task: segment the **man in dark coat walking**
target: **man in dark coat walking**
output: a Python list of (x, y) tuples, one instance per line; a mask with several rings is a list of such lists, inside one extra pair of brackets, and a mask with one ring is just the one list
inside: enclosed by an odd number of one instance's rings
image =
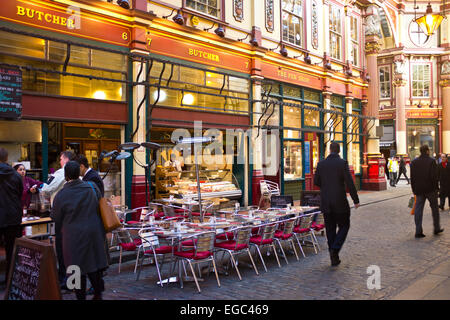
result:
[(103, 288), (102, 277), (102, 273), (108, 266), (107, 258), (104, 245), (105, 239), (105, 231), (100, 217), (98, 213), (98, 200), (101, 194), (95, 185), (84, 182), (79, 179), (80, 173), (80, 168), (78, 163), (74, 161), (69, 161), (65, 167), (65, 177), (67, 182), (55, 198), (51, 216), (55, 223), (55, 228), (61, 232), (64, 262), (67, 267), (74, 265), (78, 266), (81, 271), (81, 289), (76, 289), (76, 295), (78, 300), (86, 300), (86, 275), (87, 275), (94, 289), (94, 299), (101, 299)]
[[(359, 207), (359, 198), (351, 175), (349, 169), (348, 162), (340, 158), (339, 154), (340, 150), (340, 145), (334, 141), (330, 146), (330, 154), (326, 159), (319, 162), (317, 168), (314, 178), (314, 184), (321, 188), (321, 210), (324, 215), (326, 232), (331, 261), (331, 266), (336, 266), (340, 263), (339, 252), (344, 243), (350, 227), (350, 207), (347, 199), (346, 186), (349, 189), (351, 197), (355, 205), (355, 209)], [(335, 231), (338, 226), (338, 232)]]
[(444, 211), (445, 201), (447, 198), (450, 206), (450, 167), (448, 163), (448, 158), (447, 154), (441, 154), (441, 162), (438, 166), (438, 176), (440, 188), (439, 191), (439, 197), (440, 199), (439, 208)]
[(8, 153), (5, 148), (0, 148), (0, 239), (3, 238), (5, 243), (6, 259), (6, 264), (5, 281), (7, 280), (13, 251), (14, 247), (15, 239), (22, 236), (22, 229), (21, 227), (23, 211), (21, 205), (21, 200), (23, 189), (23, 185), (21, 176), (13, 168), (7, 164), (8, 158)]
[(416, 203), (414, 211), (414, 218), (416, 227), (415, 236), (417, 238), (422, 238), (426, 236), (423, 233), (422, 225), (423, 211), (425, 200), (429, 201), (432, 212), (433, 223), (434, 227), (434, 234), (437, 235), (443, 231), (440, 226), (438, 203), (437, 199), (438, 183), (438, 173), (436, 161), (430, 157), (430, 151), (428, 145), (424, 145), (420, 147), (421, 155), (411, 162), (410, 169), (411, 167), (411, 184), (412, 190), (416, 198)]
[(399, 171), (396, 183), (397, 185), (400, 179), (400, 176), (403, 174), (405, 177), (407, 181), (407, 184), (410, 184), (409, 178), (407, 176), (406, 163), (403, 157), (404, 156), (400, 156), (399, 167)]

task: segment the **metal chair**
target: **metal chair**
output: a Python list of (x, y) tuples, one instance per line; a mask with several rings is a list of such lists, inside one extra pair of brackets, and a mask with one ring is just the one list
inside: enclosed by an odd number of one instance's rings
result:
[[(140, 207), (136, 208), (131, 211), (126, 212), (125, 217), (125, 222), (124, 220), (125, 227), (141, 227), (145, 222), (149, 220), (151, 216), (155, 217), (155, 214), (156, 210), (154, 207), (150, 206), (146, 206), (144, 207)], [(136, 215), (140, 216), (139, 217), (139, 220), (132, 220), (135, 219)]]
[(297, 217), (296, 225), (293, 230), (296, 239), (300, 249), (301, 250), (304, 257), (306, 257), (300, 242), (300, 238), (304, 244), (305, 238), (309, 236), (310, 236), (311, 241), (309, 241), (313, 246), (315, 252), (317, 255), (316, 243), (316, 239), (313, 233), (313, 229), (311, 227), (313, 214), (307, 214), (305, 215), (301, 215)]
[(252, 263), (254, 269), (257, 275), (259, 274), (249, 249), (249, 243), (251, 235), (251, 227), (239, 227), (228, 232), (233, 233), (232, 240), (225, 241), (221, 242), (216, 242), (215, 247), (217, 251), (221, 251), (226, 252), (230, 255), (230, 259), (232, 262), (240, 280), (242, 280), (242, 278), (238, 268), (238, 263), (234, 257), (242, 253), (247, 252), (250, 259)]
[(272, 196), (279, 196), (280, 194), (280, 190), (278, 184), (274, 182), (267, 180), (261, 180), (260, 183), (260, 189), (261, 197), (259, 202), (258, 207), (261, 207), (261, 204), (263, 200), (269, 200), (269, 203)]
[(211, 263), (212, 262), (214, 269), (215, 274), (218, 285), (220, 288), (220, 281), (218, 275), (214, 254), (215, 232), (205, 232), (193, 235), (184, 239), (188, 239), (192, 240), (193, 247), (189, 246), (185, 251), (182, 245), (180, 249), (177, 249), (174, 253), (175, 260), (174, 264), (178, 262), (178, 271), (181, 288), (183, 288), (183, 280), (182, 280), (180, 263), (183, 263), (183, 269), (185, 261), (189, 264), (191, 271), (199, 293), (202, 293), (194, 270), (193, 264), (199, 264), (205, 262)]
[(136, 261), (135, 265), (134, 272), (136, 272), (138, 262), (139, 254), (140, 249), (142, 245), (140, 238), (134, 239), (132, 237), (129, 231), (129, 229), (123, 228), (116, 230), (116, 236), (119, 243), (118, 244), (120, 252), (119, 255), (118, 274), (121, 270), (121, 266), (123, 251), (134, 252), (132, 251), (136, 252)]
[(182, 219), (189, 217), (189, 209), (183, 208), (177, 206), (171, 205), (162, 205), (163, 211), (166, 219), (167, 218), (184, 218)]
[[(145, 257), (151, 257), (154, 259), (161, 287), (163, 287), (163, 285), (161, 273), (162, 267), (164, 263), (164, 259), (167, 254), (173, 254), (174, 250), (174, 246), (161, 246), (158, 237), (152, 232), (156, 230), (153, 226), (148, 228), (142, 228), (139, 232), (139, 236), (142, 242), (143, 253), (141, 257), (139, 266), (139, 270), (136, 277), (136, 281), (139, 281), (140, 274), (142, 267), (143, 261)], [(157, 256), (162, 256), (163, 258), (160, 267), (159, 265)]]
[(314, 236), (318, 251), (322, 250), (321, 249), (316, 236), (316, 232), (320, 232), (322, 236), (323, 234), (324, 236), (325, 224), (324, 217), (322, 212), (318, 212), (320, 213), (315, 213), (313, 218), (312, 220), (311, 227), (313, 230), (313, 236)]
[(299, 258), (297, 252), (295, 248), (295, 245), (293, 240), (294, 236), (293, 230), (295, 226), (295, 222), (297, 221), (297, 217), (295, 217), (283, 221), (279, 224), (282, 229), (276, 231), (274, 235), (274, 240), (277, 242), (286, 262), (288, 265), (288, 261), (286, 255), (282, 246), (282, 242), (290, 242), (293, 250), (295, 254), (295, 255), (298, 262)]
[(256, 248), (261, 260), (265, 270), (267, 273), (267, 269), (263, 258), (261, 252), (260, 248), (266, 247), (267, 246), (271, 247), (274, 253), (278, 263), (278, 264), (281, 269), (281, 265), (277, 254), (276, 249), (273, 243), (274, 239), (274, 234), (276, 230), (278, 223), (270, 223), (260, 226), (259, 229), (258, 234), (251, 237), (250, 240), (250, 245), (252, 245)]

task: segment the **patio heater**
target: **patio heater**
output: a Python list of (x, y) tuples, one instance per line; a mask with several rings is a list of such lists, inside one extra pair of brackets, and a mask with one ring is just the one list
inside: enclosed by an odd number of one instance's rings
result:
[(136, 143), (132, 142), (129, 142), (119, 145), (119, 149), (129, 151), (131, 154), (133, 159), (140, 167), (144, 169), (145, 173), (145, 185), (146, 205), (147, 207), (149, 203), (148, 194), (149, 187), (148, 186), (148, 179), (150, 175), (149, 171), (151, 166), (155, 160), (151, 160), (149, 164), (142, 164), (137, 161), (133, 155), (133, 151), (141, 146), (152, 151), (157, 151), (160, 147), (160, 145), (155, 143), (149, 142)]
[(196, 175), (198, 202), (199, 209), (200, 213), (200, 221), (203, 222), (204, 217), (204, 213), (202, 209), (202, 204), (200, 184), (199, 173), (199, 168), (197, 150), (196, 145), (214, 142), (214, 137), (200, 137), (184, 138), (180, 136), (179, 140), (177, 141), (177, 145), (184, 145), (191, 144), (194, 150), (194, 156)]

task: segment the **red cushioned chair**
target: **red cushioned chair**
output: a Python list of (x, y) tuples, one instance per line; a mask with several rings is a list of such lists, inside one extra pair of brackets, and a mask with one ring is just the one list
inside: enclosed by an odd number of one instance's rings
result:
[(294, 239), (294, 235), (293, 230), (295, 226), (296, 220), (297, 222), (297, 217), (295, 217), (282, 221), (279, 225), (280, 229), (275, 232), (274, 236), (274, 240), (277, 242), (286, 262), (288, 265), (288, 261), (282, 245), (282, 242), (290, 242), (295, 255), (298, 262), (299, 259), (295, 246), (293, 239)]
[[(143, 253), (140, 260), (139, 269), (137, 274), (136, 281), (139, 280), (140, 274), (142, 267), (143, 261), (145, 257), (151, 257), (154, 259), (161, 287), (163, 287), (163, 283), (162, 279), (161, 272), (164, 262), (165, 257), (168, 255), (172, 256), (174, 250), (174, 246), (161, 246), (158, 237), (152, 232), (156, 229), (153, 227), (148, 228), (143, 228), (139, 231), (139, 235), (142, 242)], [(158, 260), (158, 256), (162, 256), (161, 266), (159, 265)]]
[(175, 218), (184, 219), (189, 217), (189, 210), (184, 208), (176, 207), (178, 206), (168, 205), (162, 205), (163, 211), (166, 219), (167, 218)]
[(121, 269), (122, 256), (124, 251), (131, 252), (136, 252), (136, 261), (135, 265), (134, 272), (136, 272), (137, 267), (140, 248), (142, 245), (141, 241), (139, 238), (135, 239), (133, 239), (128, 229), (122, 228), (123, 229), (119, 229), (115, 232), (118, 242), (119, 249), (120, 251), (119, 256), (118, 273), (120, 273)]
[(325, 227), (324, 217), (322, 212), (321, 212), (313, 214), (316, 216), (315, 221), (312, 221), (311, 226), (311, 227), (313, 230), (313, 234), (318, 251), (322, 250), (321, 249), (318, 242), (316, 235), (316, 232), (322, 234), (320, 235), (324, 235)]
[(176, 262), (178, 265), (178, 271), (181, 288), (183, 288), (183, 284), (181, 272), (181, 268), (180, 264), (183, 263), (183, 269), (185, 261), (189, 264), (195, 283), (200, 294), (201, 290), (194, 269), (193, 265), (202, 263), (207, 262), (213, 264), (215, 274), (218, 285), (220, 288), (220, 281), (218, 275), (217, 269), (214, 256), (215, 232), (205, 232), (189, 236), (191, 237), (185, 238), (192, 240), (194, 247), (188, 247), (186, 248), (182, 246), (175, 251), (174, 254), (175, 259), (174, 266)]
[[(204, 202), (203, 206), (202, 204), (203, 217), (208, 217), (213, 216), (213, 213), (211, 211), (212, 207), (213, 209), (214, 204), (213, 202), (205, 201)], [(189, 219), (193, 222), (195, 218), (199, 219), (201, 217), (201, 213), (199, 212), (189, 210)]]
[(265, 270), (267, 273), (267, 269), (263, 258), (261, 252), (260, 248), (267, 247), (267, 246), (271, 247), (274, 253), (278, 263), (279, 267), (281, 267), (274, 243), (274, 234), (276, 230), (278, 223), (269, 223), (259, 227), (258, 234), (251, 236), (250, 241), (250, 245), (256, 247), (257, 251), (259, 255)]
[(317, 254), (316, 245), (316, 240), (314, 235), (313, 234), (314, 231), (311, 227), (313, 214), (307, 214), (305, 215), (301, 215), (297, 217), (297, 220), (296, 225), (293, 230), (296, 239), (300, 249), (301, 250), (304, 257), (306, 257), (301, 244), (300, 241), (301, 239), (303, 244), (305, 244), (305, 239), (309, 236), (311, 240), (312, 241), (309, 241), (312, 245), (316, 254)]
[(242, 280), (238, 267), (237, 259), (235, 257), (242, 253), (248, 252), (247, 253), (252, 263), (254, 269), (257, 275), (259, 274), (249, 249), (249, 243), (251, 235), (251, 227), (240, 227), (229, 232), (233, 234), (232, 239), (226, 241), (220, 242), (216, 242), (215, 247), (217, 251), (223, 251), (224, 253), (228, 253), (240, 280)]

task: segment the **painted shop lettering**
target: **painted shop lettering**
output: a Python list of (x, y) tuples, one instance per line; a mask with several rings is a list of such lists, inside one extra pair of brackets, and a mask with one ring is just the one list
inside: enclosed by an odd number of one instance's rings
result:
[(311, 80), (309, 79), (296, 74), (281, 70), (277, 70), (277, 75), (286, 79), (295, 80), (303, 82), (308, 82)]
[(220, 59), (218, 55), (207, 52), (201, 50), (189, 48), (189, 55), (192, 56), (216, 62), (220, 62)]
[(17, 15), (21, 16), (25, 16), (31, 19), (35, 19), (39, 21), (46, 21), (44, 22), (65, 26), (69, 28), (69, 29), (73, 29), (74, 27), (74, 20), (64, 17), (40, 11), (34, 9), (26, 8), (21, 6), (17, 6)]

